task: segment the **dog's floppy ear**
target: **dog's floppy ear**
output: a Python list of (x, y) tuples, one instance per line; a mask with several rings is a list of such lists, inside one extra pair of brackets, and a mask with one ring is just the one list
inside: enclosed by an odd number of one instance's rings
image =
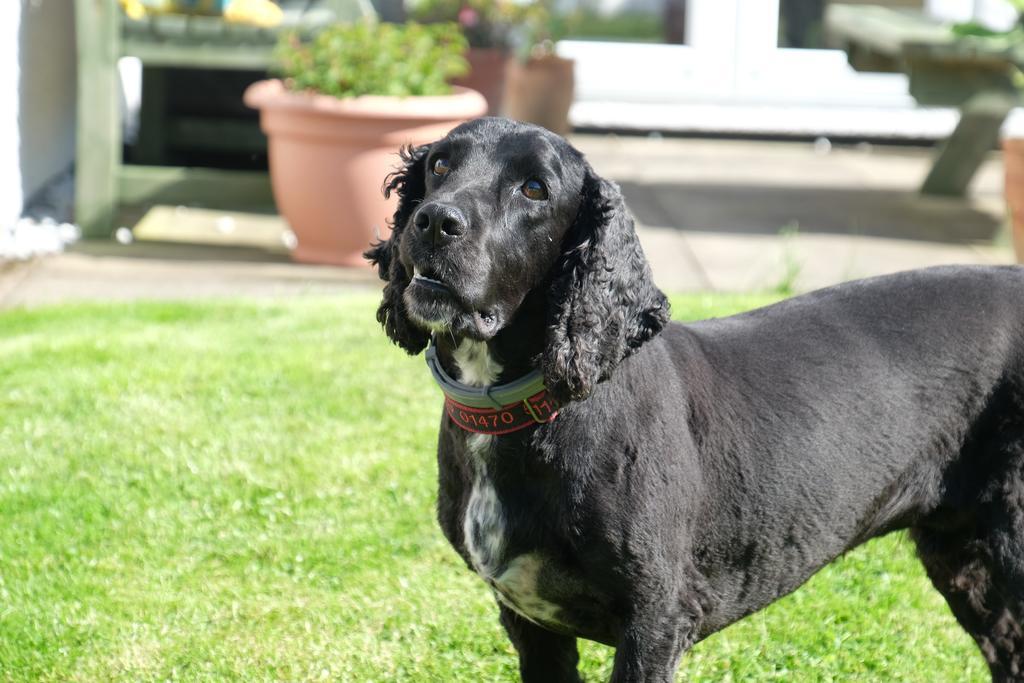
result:
[(390, 197), (393, 192), (397, 192), (399, 203), (390, 224), (392, 229), (389, 239), (376, 242), (363, 256), (377, 267), (380, 278), (387, 283), (384, 288), (382, 301), (377, 312), (377, 318), (390, 338), (410, 354), (417, 354), (425, 348), (429, 338), (428, 333), (413, 324), (408, 317), (402, 295), (409, 282), (409, 278), (398, 256), (398, 246), (401, 235), (417, 205), (422, 201), (425, 193), (425, 179), (424, 164), (431, 145), (425, 145), (417, 148), (407, 147), (399, 151), (404, 166), (388, 176), (385, 180), (383, 190), (385, 197)]
[(669, 319), (669, 306), (665, 295), (656, 287), (635, 231), (632, 218), (616, 185), (599, 177), (587, 166), (578, 216), (566, 236), (561, 260), (556, 266), (548, 307), (547, 336), (542, 362), (547, 389), (560, 401), (581, 400), (590, 395), (597, 383), (610, 376), (615, 366), (661, 330)]

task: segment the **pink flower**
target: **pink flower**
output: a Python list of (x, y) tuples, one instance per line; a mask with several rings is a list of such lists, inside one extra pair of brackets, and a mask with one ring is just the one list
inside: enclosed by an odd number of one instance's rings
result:
[(469, 28), (476, 26), (479, 22), (479, 14), (474, 8), (463, 6), (458, 13), (458, 21), (460, 25)]

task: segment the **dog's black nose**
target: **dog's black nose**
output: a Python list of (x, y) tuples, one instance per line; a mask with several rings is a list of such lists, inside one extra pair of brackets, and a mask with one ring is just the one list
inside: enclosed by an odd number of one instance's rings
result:
[(435, 245), (444, 244), (460, 236), (465, 232), (467, 225), (464, 215), (457, 208), (449, 205), (433, 203), (423, 206), (419, 209), (414, 220), (415, 227), (428, 239)]

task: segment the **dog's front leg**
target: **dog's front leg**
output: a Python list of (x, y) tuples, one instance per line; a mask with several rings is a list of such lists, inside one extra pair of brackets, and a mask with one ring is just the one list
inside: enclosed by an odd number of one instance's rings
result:
[(693, 619), (683, 610), (662, 602), (636, 609), (627, 625), (616, 651), (611, 683), (671, 683), (682, 655), (693, 644), (696, 630)]
[(518, 653), (521, 678), (524, 683), (544, 682), (559, 683), (583, 683), (577, 671), (579, 657), (575, 638), (558, 634), (539, 627), (503, 605), (500, 605), (500, 620)]

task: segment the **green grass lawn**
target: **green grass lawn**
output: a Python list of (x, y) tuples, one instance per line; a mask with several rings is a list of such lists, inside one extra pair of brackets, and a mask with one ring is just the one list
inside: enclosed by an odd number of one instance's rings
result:
[[(197, 680), (504, 681), (515, 679), (516, 659), (499, 626), (490, 594), (449, 548), (434, 522), (436, 430), (442, 403), (421, 358), (410, 358), (387, 342), (373, 319), (375, 299), (364, 297), (272, 303), (78, 305), (0, 314), (0, 680), (99, 681)], [(679, 676), (698, 681), (985, 681), (984, 663), (915, 562), (910, 541), (896, 534), (860, 549), (823, 571), (795, 594), (698, 645), (685, 659)], [(676, 317), (697, 318), (743, 310), (765, 298), (676, 297)], [(588, 643), (581, 650), (587, 680), (602, 680), (610, 674), (612, 650)]]

